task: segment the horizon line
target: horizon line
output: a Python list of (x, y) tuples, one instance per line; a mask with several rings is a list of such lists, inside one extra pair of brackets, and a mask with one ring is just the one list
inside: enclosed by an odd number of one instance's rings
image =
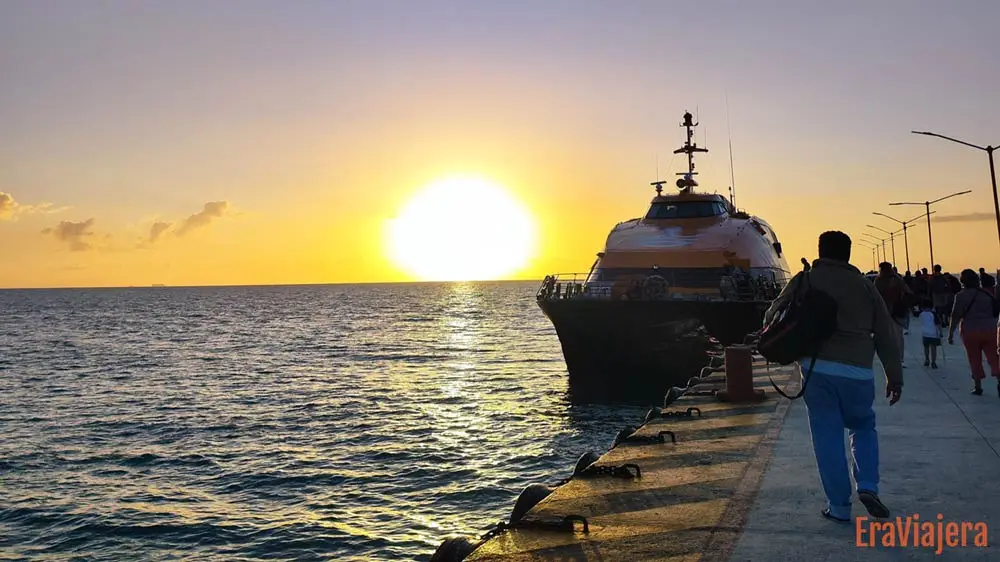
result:
[(236, 283), (218, 284), (182, 285), (155, 284), (145, 285), (112, 285), (78, 286), (15, 287), (0, 287), (0, 291), (56, 290), (123, 289), (164, 289), (187, 288), (224, 288), (247, 287), (295, 287), (318, 286), (363, 285), (430, 284), (490, 283), (541, 282), (542, 278), (537, 279), (503, 279), (481, 280), (446, 281), (373, 281), (335, 282), (274, 283), (250, 283), (242, 284)]

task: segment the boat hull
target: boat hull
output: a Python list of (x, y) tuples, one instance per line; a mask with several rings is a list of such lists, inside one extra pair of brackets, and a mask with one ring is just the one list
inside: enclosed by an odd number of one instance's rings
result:
[(746, 334), (758, 330), (768, 303), (759, 301), (619, 301), (599, 299), (540, 299), (537, 303), (553, 324), (559, 338), (569, 374), (571, 388), (593, 394), (619, 395), (624, 393), (663, 392), (671, 386), (682, 385), (705, 365), (707, 353), (713, 346), (710, 336), (724, 344), (741, 343)]

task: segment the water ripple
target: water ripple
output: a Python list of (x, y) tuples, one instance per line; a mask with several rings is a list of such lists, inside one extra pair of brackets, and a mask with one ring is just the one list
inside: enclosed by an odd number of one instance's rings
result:
[(509, 514), (515, 496), (526, 485), (565, 477), (583, 451), (604, 451), (619, 429), (641, 417), (644, 407), (571, 404), (568, 399), (565, 369), (555, 332), (534, 303), (535, 283), (475, 283), (336, 286), (0, 291), (0, 371), (5, 389), (0, 399), (0, 558), (173, 559), (241, 560), (286, 559), (424, 560), (447, 534), (477, 534)]

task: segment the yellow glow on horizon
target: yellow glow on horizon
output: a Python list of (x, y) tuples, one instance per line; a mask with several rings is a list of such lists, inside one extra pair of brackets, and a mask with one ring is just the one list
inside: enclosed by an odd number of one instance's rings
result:
[(387, 256), (394, 264), (418, 280), (427, 281), (463, 281), (501, 279), (522, 270), (534, 255), (537, 230), (534, 217), (504, 188), (492, 182), (478, 178), (449, 178), (430, 184), (410, 200), (397, 218), (389, 221), (387, 235)]

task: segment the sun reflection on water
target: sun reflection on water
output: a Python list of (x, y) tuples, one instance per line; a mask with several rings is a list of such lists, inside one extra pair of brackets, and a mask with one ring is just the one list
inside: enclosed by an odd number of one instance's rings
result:
[(0, 444), (4, 480), (0, 506), (16, 555), (28, 557), (43, 549), (58, 557), (131, 559), (169, 556), (178, 551), (195, 558), (310, 558), (385, 560), (426, 558), (446, 534), (476, 534), (508, 514), (515, 497), (526, 485), (565, 477), (583, 451), (605, 451), (615, 433), (646, 410), (569, 403), (564, 362), (555, 333), (534, 302), (535, 283), (459, 283), (408, 285), (45, 292), (0, 302), (7, 314), (0, 335), (9, 339), (9, 393), (0, 393), (0, 409), (7, 434)]

